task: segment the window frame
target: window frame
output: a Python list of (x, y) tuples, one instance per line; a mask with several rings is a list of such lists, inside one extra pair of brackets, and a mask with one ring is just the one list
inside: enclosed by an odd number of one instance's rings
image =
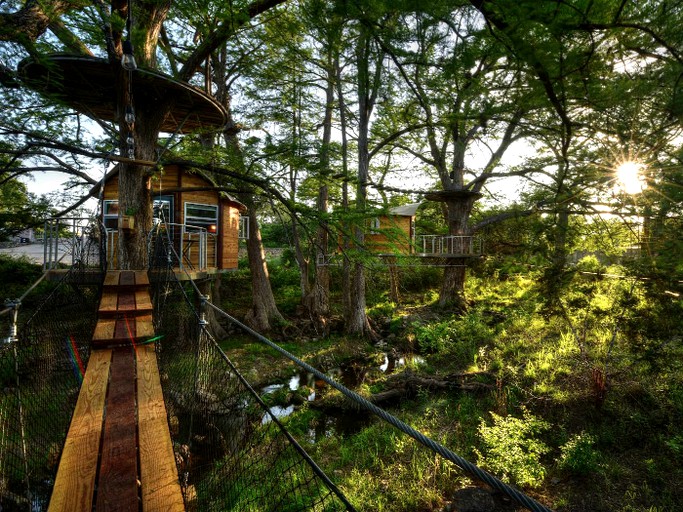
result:
[[(119, 201), (116, 199), (103, 200), (102, 215), (102, 220), (103, 224), (107, 230), (118, 230), (119, 206)], [(110, 213), (108, 207), (113, 206), (115, 205), (115, 213)], [(108, 225), (108, 221), (114, 221), (111, 226)]]
[[(188, 233), (187, 226), (195, 226), (205, 228), (209, 234), (218, 234), (219, 230), (219, 224), (220, 206), (217, 204), (210, 204), (185, 201), (183, 207), (183, 231)], [(188, 219), (188, 208), (198, 208), (210, 209), (215, 211), (215, 216), (213, 220), (208, 217), (189, 216), (192, 220)], [(214, 230), (209, 229), (212, 225), (215, 226)]]

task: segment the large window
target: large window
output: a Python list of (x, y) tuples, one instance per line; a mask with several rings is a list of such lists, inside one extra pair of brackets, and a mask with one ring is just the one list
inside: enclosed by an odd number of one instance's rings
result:
[(218, 206), (186, 202), (184, 207), (185, 209), (184, 221), (186, 225), (205, 227), (209, 233), (216, 233), (218, 230)]
[(118, 222), (119, 204), (117, 200), (105, 200), (103, 204), (103, 221), (104, 225), (107, 229), (111, 229), (115, 230), (118, 229)]

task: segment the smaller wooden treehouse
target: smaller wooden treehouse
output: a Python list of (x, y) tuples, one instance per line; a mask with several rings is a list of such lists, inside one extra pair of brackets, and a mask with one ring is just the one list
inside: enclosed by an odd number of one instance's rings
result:
[(369, 251), (381, 255), (393, 256), (398, 255), (410, 255), (415, 253), (415, 216), (420, 203), (414, 203), (389, 209), (387, 212), (371, 218), (369, 227), (365, 237), (365, 245)]
[(437, 235), (427, 234), (417, 235), (415, 226), (416, 214), (421, 203), (414, 203), (392, 208), (386, 212), (371, 218), (365, 237), (365, 246), (369, 251), (382, 257), (403, 256), (412, 256), (424, 258), (459, 258), (476, 257), (482, 255), (482, 244), (481, 239), (472, 235)]
[[(238, 242), (240, 231), (240, 214), (247, 210), (245, 206), (227, 194), (216, 190), (216, 184), (207, 176), (199, 171), (171, 165), (165, 167), (160, 175), (152, 181), (153, 191), (152, 196), (154, 211), (155, 225), (171, 239), (179, 260), (179, 266), (190, 271), (212, 273), (222, 270), (236, 269), (238, 265)], [(127, 217), (123, 211), (123, 225), (119, 225), (118, 178), (114, 171), (105, 182), (102, 221), (107, 233), (106, 247), (108, 267), (112, 269), (117, 268), (117, 238), (120, 229), (128, 229)]]

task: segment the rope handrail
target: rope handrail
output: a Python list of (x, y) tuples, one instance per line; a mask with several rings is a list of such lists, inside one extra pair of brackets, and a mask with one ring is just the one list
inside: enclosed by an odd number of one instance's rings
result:
[(407, 424), (336, 381), (300, 359), (230, 315), (208, 300), (205, 303), (218, 313), (254, 337), (272, 348), (288, 359), (325, 382), (348, 398), (379, 417), (423, 445), (455, 464), (467, 473), (497, 490), (502, 492), (521, 505), (534, 512), (552, 512), (552, 510), (518, 490), (506, 484), (499, 479), (458, 455), (442, 445), (434, 441)]

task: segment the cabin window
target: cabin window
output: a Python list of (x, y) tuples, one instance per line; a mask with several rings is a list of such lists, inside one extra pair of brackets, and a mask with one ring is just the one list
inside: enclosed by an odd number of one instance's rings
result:
[(239, 229), (238, 238), (241, 239), (245, 239), (245, 240), (249, 239), (249, 217), (247, 216), (240, 215), (239, 224)]
[(173, 196), (158, 196), (153, 199), (153, 221), (155, 225), (161, 223), (173, 223), (174, 219), (173, 212)]
[(371, 219), (370, 224), (370, 233), (373, 234), (378, 234), (380, 231), (380, 219), (377, 217)]
[(103, 204), (103, 221), (105, 228), (114, 230), (118, 229), (118, 223), (119, 205), (118, 200), (105, 200)]
[(187, 225), (204, 227), (210, 233), (216, 233), (218, 230), (218, 205), (210, 205), (185, 202), (185, 208), (184, 223)]

